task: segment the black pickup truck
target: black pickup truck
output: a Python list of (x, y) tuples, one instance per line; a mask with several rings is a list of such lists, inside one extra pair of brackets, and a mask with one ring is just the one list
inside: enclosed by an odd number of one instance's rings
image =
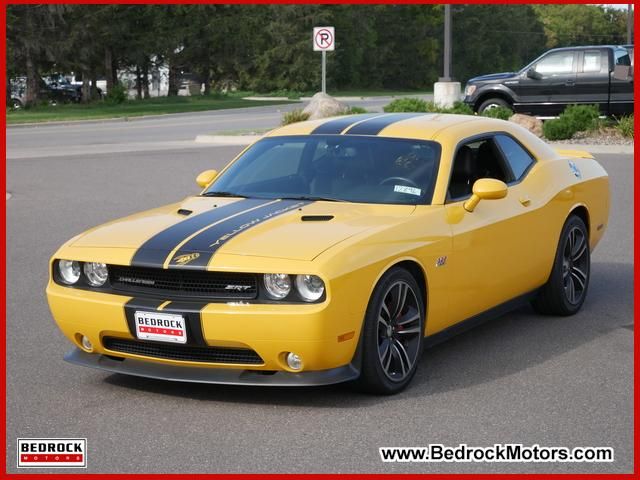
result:
[(602, 115), (621, 115), (633, 113), (633, 72), (632, 51), (620, 46), (589, 46), (562, 48), (549, 50), (518, 72), (490, 74), (469, 79), (466, 86), (464, 102), (480, 113), (489, 108), (500, 106), (507, 107), (518, 113), (523, 113), (543, 117), (551, 117), (559, 115), (568, 104), (598, 104)]

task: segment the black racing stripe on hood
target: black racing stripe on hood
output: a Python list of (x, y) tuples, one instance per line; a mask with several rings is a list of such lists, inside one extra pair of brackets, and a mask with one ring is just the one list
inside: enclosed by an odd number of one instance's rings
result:
[(131, 266), (142, 267), (151, 267), (162, 268), (167, 257), (182, 241), (202, 228), (236, 214), (273, 201), (264, 199), (244, 199), (219, 207), (183, 220), (158, 233), (145, 242), (135, 253), (131, 261)]
[(359, 135), (376, 135), (382, 131), (385, 128), (394, 123), (416, 117), (426, 115), (423, 113), (395, 113), (366, 120), (348, 129), (345, 134), (352, 135), (350, 134)]
[[(245, 213), (241, 214), (215, 225), (192, 238), (179, 249), (172, 258), (169, 264), (169, 268), (180, 268), (205, 270), (211, 259), (218, 249), (231, 239), (257, 225), (283, 214), (311, 203), (305, 200), (284, 200), (260, 207)], [(184, 256), (190, 260), (186, 263), (181, 264), (175, 260)]]
[(365, 114), (351, 115), (326, 122), (315, 128), (310, 134), (339, 134), (350, 126), (360, 121), (380, 115), (379, 113), (373, 113), (369, 114)]

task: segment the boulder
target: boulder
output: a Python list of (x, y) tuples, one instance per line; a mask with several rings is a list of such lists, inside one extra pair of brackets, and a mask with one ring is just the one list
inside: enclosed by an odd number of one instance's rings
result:
[(326, 94), (327, 93), (317, 92), (312, 98), (309, 104), (303, 109), (303, 113), (309, 114), (309, 120), (313, 120), (338, 115), (345, 111), (348, 107), (334, 98)]
[(513, 114), (509, 119), (509, 121), (513, 122), (525, 128), (537, 136), (542, 138), (543, 132), (543, 124), (541, 120), (535, 117), (523, 114)]

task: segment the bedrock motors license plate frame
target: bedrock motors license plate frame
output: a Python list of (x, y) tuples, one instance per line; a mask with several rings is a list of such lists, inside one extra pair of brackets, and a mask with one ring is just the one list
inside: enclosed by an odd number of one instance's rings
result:
[(141, 311), (136, 311), (134, 316), (136, 335), (138, 339), (158, 341), (168, 343), (186, 344), (187, 340), (186, 321), (183, 315), (157, 312)]

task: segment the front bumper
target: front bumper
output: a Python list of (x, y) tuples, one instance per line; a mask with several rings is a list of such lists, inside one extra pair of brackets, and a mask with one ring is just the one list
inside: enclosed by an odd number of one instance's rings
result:
[[(186, 302), (173, 302), (162, 310), (183, 314), (193, 322), (193, 331), (199, 330), (198, 347), (203, 348), (250, 349), (258, 355), (263, 362), (232, 363), (213, 360), (180, 360), (112, 350), (106, 347), (107, 339), (136, 339), (126, 319), (137, 306), (130, 307), (132, 301), (144, 300), (123, 296), (64, 287), (50, 282), (47, 288), (47, 297), (52, 314), (61, 331), (77, 347), (81, 347), (80, 337), (86, 336), (95, 348), (92, 354), (74, 355), (69, 359), (91, 357), (96, 359), (73, 362), (89, 366), (87, 362), (99, 368), (126, 373), (145, 372), (143, 376), (190, 381), (205, 381), (213, 383), (239, 383), (260, 384), (307, 384), (336, 383), (352, 379), (354, 372), (349, 368), (354, 360), (367, 301), (355, 301), (352, 294), (341, 301), (334, 298), (320, 304), (300, 305), (275, 305), (232, 303), (209, 303), (194, 309)], [(303, 359), (303, 368), (300, 372), (289, 369), (285, 358), (287, 352), (295, 352)], [(127, 359), (116, 365), (110, 357)], [(339, 375), (325, 373), (336, 369), (343, 373)], [(298, 380), (320, 376), (324, 380)], [(259, 375), (267, 377), (250, 380)], [(251, 374), (262, 370), (265, 374)]]
[(341, 383), (357, 379), (360, 371), (352, 364), (326, 370), (295, 373), (282, 371), (268, 372), (257, 370), (246, 370), (215, 368), (189, 367), (148, 362), (130, 358), (116, 359), (103, 355), (86, 353), (76, 347), (65, 355), (64, 359), (69, 363), (116, 373), (163, 380), (196, 383), (259, 386), (320, 386)]

